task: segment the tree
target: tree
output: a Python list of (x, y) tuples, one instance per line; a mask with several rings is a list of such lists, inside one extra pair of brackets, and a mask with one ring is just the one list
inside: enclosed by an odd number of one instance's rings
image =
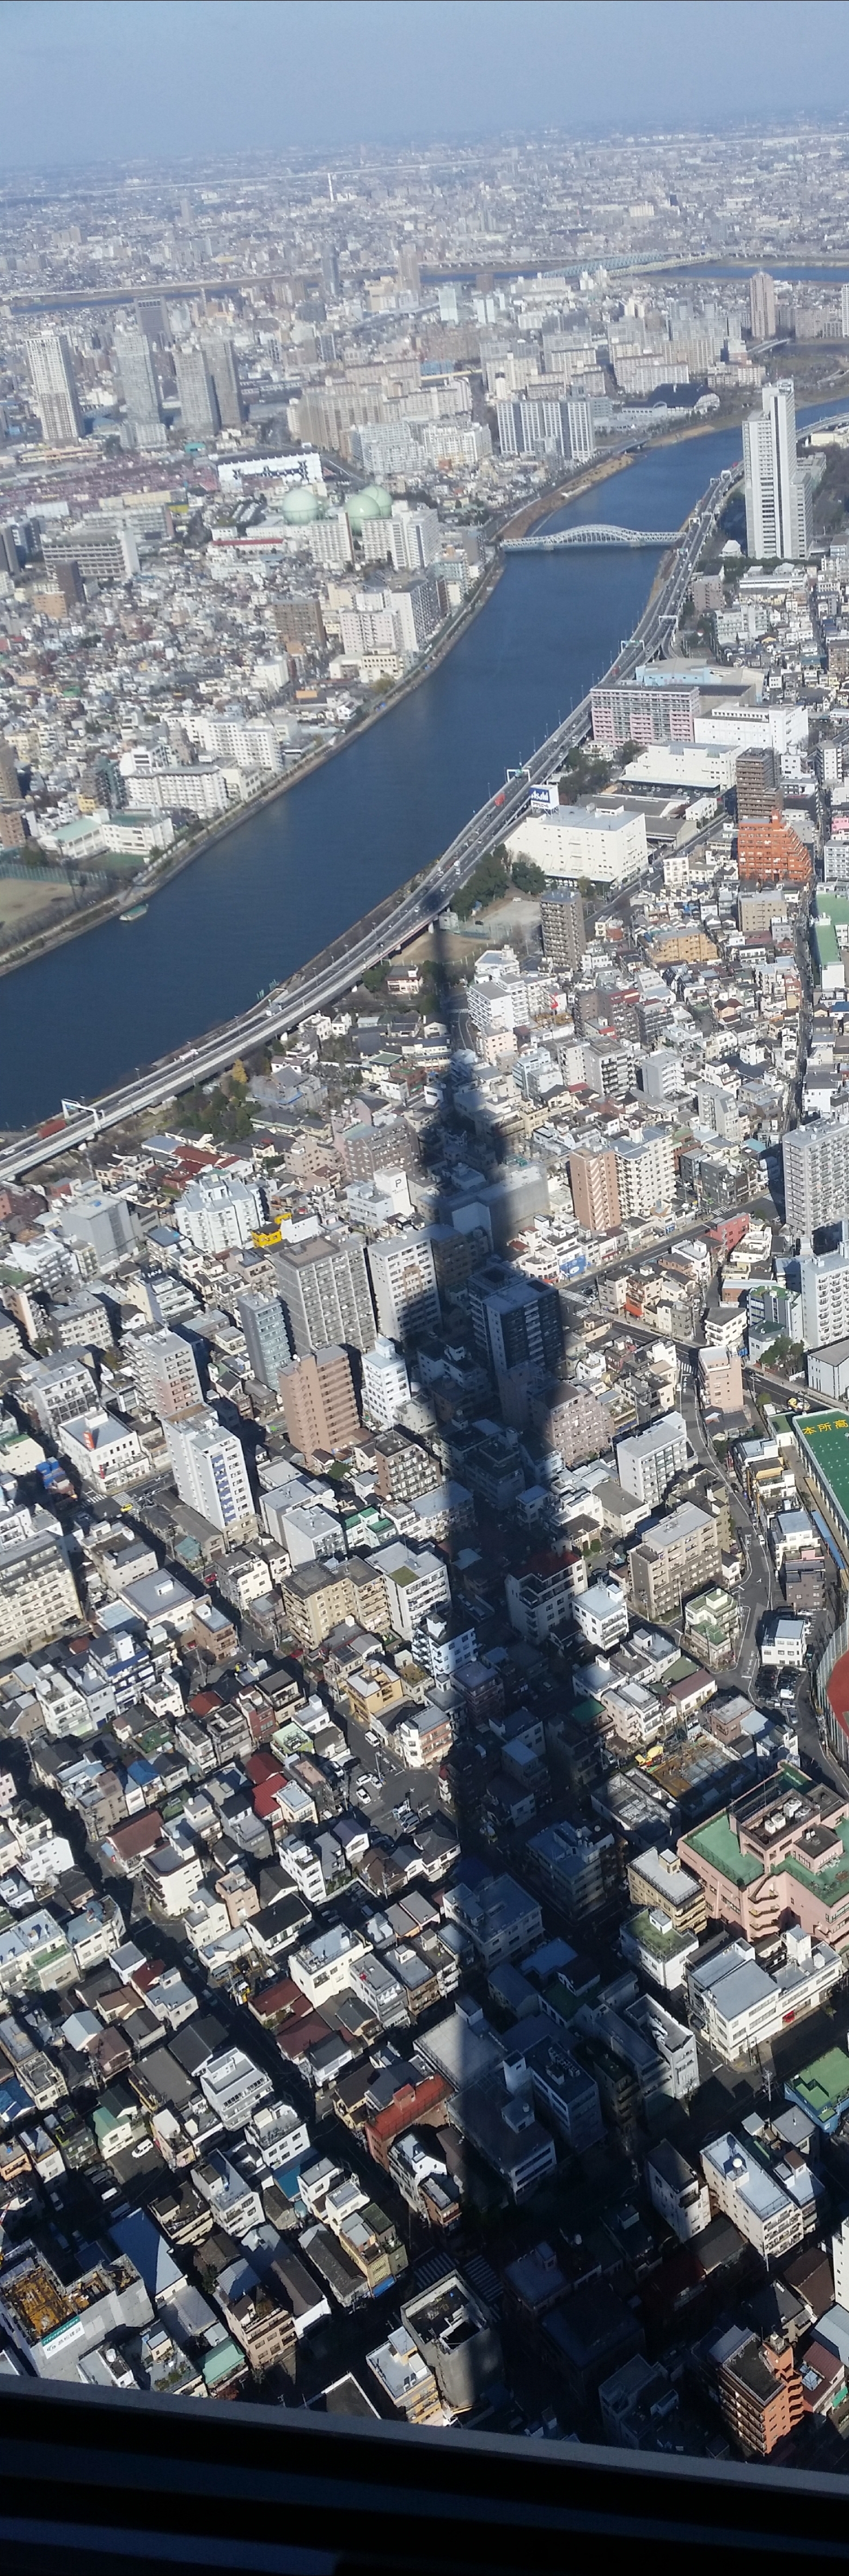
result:
[(535, 863), (519, 855), (513, 863), (512, 874), (514, 885), (522, 892), (529, 894), (541, 893), (544, 889), (546, 882), (545, 874)]

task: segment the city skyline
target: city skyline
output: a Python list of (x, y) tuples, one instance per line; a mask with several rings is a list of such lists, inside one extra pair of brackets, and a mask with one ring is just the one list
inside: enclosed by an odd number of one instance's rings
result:
[[(830, 117), (849, 62), (849, 16), (823, 0), (658, 0), (391, 0), (156, 0), (115, 0), (110, 9), (82, 0), (8, 0), (0, 27), (0, 72), (10, 96), (36, 81), (40, 110), (5, 145), (10, 169), (236, 151), (336, 148), (360, 141), (389, 142), (512, 133), (703, 130), (749, 119)], [(726, 48), (732, 48), (733, 90), (730, 96)], [(450, 111), (446, 104), (445, 64), (450, 64)]]

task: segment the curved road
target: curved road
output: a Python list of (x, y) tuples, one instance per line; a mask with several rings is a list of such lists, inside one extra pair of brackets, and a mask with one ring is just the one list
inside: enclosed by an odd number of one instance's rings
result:
[[(13, 1179), (146, 1109), (158, 1107), (177, 1093), (226, 1069), (237, 1055), (291, 1029), (316, 1010), (330, 1006), (364, 972), (411, 939), (466, 883), (480, 858), (527, 807), (531, 785), (546, 778), (588, 731), (592, 697), (588, 694), (501, 792), (487, 801), (423, 879), (401, 891), (296, 976), (234, 1020), (210, 1031), (198, 1046), (176, 1052), (94, 1103), (70, 1102), (65, 1123), (49, 1134), (33, 1129), (0, 1155), (0, 1179)], [(607, 684), (631, 678), (638, 664), (667, 651), (700, 554), (742, 468), (735, 465), (715, 478), (689, 518), (674, 564), (605, 678)]]

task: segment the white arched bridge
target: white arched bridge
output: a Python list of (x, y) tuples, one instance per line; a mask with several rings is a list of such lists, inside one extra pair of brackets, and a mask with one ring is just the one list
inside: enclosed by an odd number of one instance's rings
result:
[(584, 523), (573, 527), (553, 533), (503, 541), (503, 552), (548, 552), (577, 547), (624, 547), (631, 548), (672, 547), (682, 543), (684, 530), (633, 529), (609, 523)]

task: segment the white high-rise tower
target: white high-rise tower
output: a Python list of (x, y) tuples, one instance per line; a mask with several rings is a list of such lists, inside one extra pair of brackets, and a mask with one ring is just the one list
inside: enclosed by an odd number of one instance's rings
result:
[(762, 410), (750, 414), (743, 423), (747, 552), (753, 561), (805, 559), (810, 547), (812, 531), (809, 475), (798, 464), (796, 449), (795, 399), (793, 379), (784, 379), (762, 388)]

